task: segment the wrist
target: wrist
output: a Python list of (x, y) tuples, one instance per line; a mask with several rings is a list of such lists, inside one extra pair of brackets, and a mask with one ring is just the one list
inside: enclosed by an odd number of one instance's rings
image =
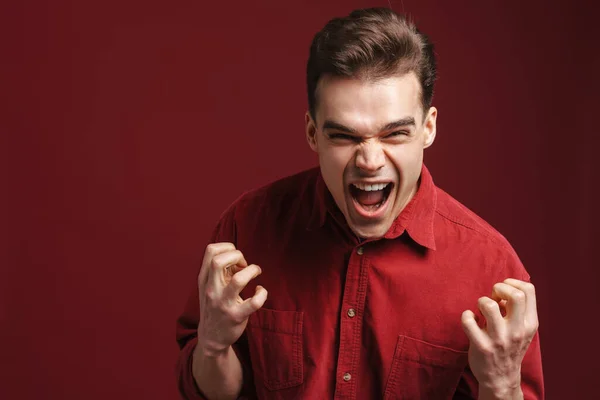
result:
[(523, 394), (520, 385), (520, 379), (519, 382), (510, 384), (498, 385), (479, 385), (479, 393), (478, 400), (523, 400)]
[(195, 356), (199, 356), (203, 358), (221, 358), (227, 355), (232, 346), (223, 347), (223, 345), (198, 337), (198, 339), (195, 350), (194, 349)]

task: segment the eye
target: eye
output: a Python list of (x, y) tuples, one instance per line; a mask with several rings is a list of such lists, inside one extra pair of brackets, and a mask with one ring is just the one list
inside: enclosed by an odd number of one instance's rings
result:
[(391, 138), (400, 136), (404, 136), (408, 135), (408, 132), (406, 131), (395, 131), (385, 136), (387, 138)]
[(359, 139), (353, 136), (346, 134), (336, 133), (334, 134), (330, 134), (329, 137), (330, 139), (337, 140), (351, 141), (355, 141), (359, 140)]

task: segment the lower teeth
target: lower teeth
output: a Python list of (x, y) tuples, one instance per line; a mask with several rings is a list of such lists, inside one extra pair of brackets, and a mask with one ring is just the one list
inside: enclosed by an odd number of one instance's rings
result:
[(370, 211), (376, 209), (380, 208), (383, 203), (384, 202), (382, 202), (372, 205), (365, 205), (361, 204), (361, 206), (365, 209)]

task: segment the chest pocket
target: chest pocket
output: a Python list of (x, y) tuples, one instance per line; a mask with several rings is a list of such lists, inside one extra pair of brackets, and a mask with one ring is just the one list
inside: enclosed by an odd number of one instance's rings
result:
[(452, 399), (459, 382), (462, 373), (468, 363), (468, 351), (459, 351), (425, 342), (420, 340), (401, 335), (398, 339), (385, 392), (384, 399), (401, 399), (405, 400), (412, 399)]
[(262, 308), (250, 316), (247, 327), (247, 331), (249, 342), (249, 348), (256, 382), (262, 381), (268, 390), (273, 391), (297, 386), (303, 383), (303, 337), (302, 333), (303, 319), (303, 313), (296, 311), (281, 311)]

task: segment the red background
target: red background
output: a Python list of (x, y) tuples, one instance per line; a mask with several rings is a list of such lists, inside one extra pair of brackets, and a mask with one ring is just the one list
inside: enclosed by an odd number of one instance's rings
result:
[[(317, 160), (304, 141), (303, 121), (306, 104), (304, 77), (308, 47), (313, 35), (329, 18), (359, 7), (389, 4), (385, 1), (94, 1), (61, 1), (13, 1), (2, 6), (1, 107), (2, 158), (7, 165), (1, 177), (7, 190), (0, 197), (6, 223), (2, 223), (3, 259), (0, 278), (0, 399), (176, 399), (174, 365), (177, 353), (173, 325), (192, 286), (208, 235), (222, 210), (243, 191), (314, 165)], [(597, 193), (592, 192), (599, 179), (595, 153), (598, 56), (598, 24), (591, 9), (577, 2), (463, 1), (402, 1), (392, 1), (394, 10), (407, 10), (436, 43), (440, 69), (435, 105), (439, 108), (438, 139), (425, 156), (436, 183), (497, 227), (513, 244), (537, 284), (542, 344), (548, 399), (580, 398), (597, 391), (597, 360), (600, 355), (595, 325), (598, 314), (598, 264), (592, 253), (598, 236)]]

